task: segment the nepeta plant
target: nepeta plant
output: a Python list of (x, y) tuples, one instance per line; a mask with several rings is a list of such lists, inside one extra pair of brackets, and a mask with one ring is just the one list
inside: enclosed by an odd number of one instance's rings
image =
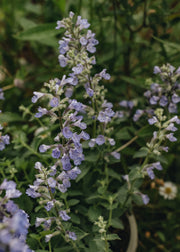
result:
[[(36, 240), (43, 251), (52, 251), (60, 248), (70, 251), (113, 251), (113, 240), (120, 239), (116, 232), (116, 228), (122, 228), (123, 224), (119, 218), (126, 215), (129, 221), (131, 236), (127, 251), (134, 252), (137, 246), (137, 227), (133, 210), (134, 205), (147, 205), (150, 200), (149, 196), (143, 192), (143, 183), (154, 179), (157, 172), (163, 169), (160, 158), (163, 152), (168, 152), (168, 143), (178, 140), (174, 135), (177, 129), (175, 123), (180, 124), (178, 116), (174, 115), (177, 111), (177, 105), (180, 100), (177, 92), (179, 88), (178, 80), (179, 76), (179, 69), (175, 70), (170, 64), (154, 68), (154, 73), (159, 74), (162, 84), (153, 83), (144, 94), (148, 103), (146, 107), (139, 108), (134, 112), (135, 102), (123, 100), (118, 104), (126, 110), (122, 111), (114, 111), (113, 104), (106, 99), (106, 89), (100, 82), (107, 82), (111, 79), (106, 69), (93, 75), (93, 67), (96, 63), (95, 55), (97, 42), (94, 34), (89, 28), (90, 24), (79, 16), (75, 18), (74, 13), (70, 12), (69, 17), (57, 22), (57, 29), (64, 29), (64, 35), (59, 41), (59, 63), (62, 68), (67, 67), (69, 73), (61, 78), (55, 78), (44, 84), (41, 91), (33, 91), (32, 104), (40, 104), (34, 117), (40, 125), (36, 130), (35, 137), (45, 129), (49, 133), (43, 136), (38, 147), (39, 153), (33, 152), (38, 158), (34, 165), (35, 171), (35, 179), (25, 193), (32, 198), (35, 206), (34, 224), (37, 232), (30, 237)], [(22, 230), (18, 227), (11, 226), (11, 221), (7, 220), (7, 225), (0, 226), (0, 239), (3, 245), (3, 252), (7, 246), (10, 251), (18, 235), (23, 237), (20, 241), (24, 247), (24, 251), (28, 251), (25, 242), (28, 225), (27, 215), (8, 199), (20, 196), (19, 191), (15, 189), (15, 183), (5, 181), (1, 184), (0, 189), (11, 190), (6, 192), (5, 196), (1, 198), (1, 212), (8, 218), (13, 220), (19, 218), (23, 221)], [(121, 164), (121, 152), (138, 139), (138, 134), (124, 144), (116, 138), (116, 133), (121, 131), (121, 122), (130, 123), (139, 127), (144, 114), (145, 123), (150, 125), (154, 131), (151, 136), (145, 139), (145, 144), (134, 153), (128, 152), (128, 157), (123, 159)], [(0, 149), (3, 150), (6, 144), (9, 144), (9, 136), (0, 137)], [(8, 241), (3, 243), (4, 234), (8, 234)], [(78, 91), (82, 94), (80, 100), (76, 99)], [(0, 96), (3, 100), (3, 93), (0, 91)]]

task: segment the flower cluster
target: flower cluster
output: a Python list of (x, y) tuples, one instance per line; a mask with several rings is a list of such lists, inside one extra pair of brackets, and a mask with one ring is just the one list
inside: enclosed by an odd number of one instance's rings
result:
[[(93, 138), (89, 141), (89, 146), (94, 147), (96, 143), (98, 145), (109, 144), (114, 147), (115, 141), (110, 137), (105, 137), (105, 135), (109, 135), (110, 130), (106, 125), (115, 117), (115, 113), (112, 109), (113, 105), (105, 100), (105, 96), (106, 90), (103, 86), (98, 85), (100, 80), (104, 79), (109, 81), (110, 77), (105, 68), (100, 72), (91, 77), (91, 70), (93, 66), (96, 62), (94, 56), (88, 54), (93, 54), (96, 50), (95, 46), (99, 43), (95, 38), (95, 34), (90, 30), (88, 29), (90, 25), (86, 19), (82, 19), (79, 15), (74, 23), (74, 13), (70, 12), (69, 17), (57, 22), (57, 29), (64, 28), (66, 29), (64, 37), (59, 41), (59, 53), (60, 51), (59, 60), (60, 64), (63, 68), (67, 65), (72, 68), (72, 73), (70, 73), (68, 79), (72, 80), (71, 86), (83, 85), (85, 91), (84, 98), (90, 99), (90, 106), (87, 106), (87, 114), (94, 124), (93, 129)], [(115, 155), (115, 156), (119, 158), (119, 155)]]
[(180, 96), (179, 98), (178, 92), (180, 89), (180, 85), (178, 82), (178, 80), (180, 76), (180, 68), (178, 68), (175, 72), (175, 67), (169, 64), (166, 64), (161, 67), (155, 66), (154, 69), (154, 74), (159, 75), (163, 83), (152, 83), (150, 87), (150, 90), (147, 90), (144, 94), (144, 95), (148, 100), (148, 102), (151, 108), (149, 110), (148, 108), (143, 110), (138, 109), (134, 115), (134, 121), (137, 121), (144, 113), (152, 115), (156, 106), (162, 107), (168, 109), (169, 113), (177, 113), (177, 105), (180, 101)]
[(10, 199), (14, 198), (18, 198), (21, 194), (22, 193), (20, 191), (16, 189), (16, 183), (12, 181), (8, 181), (5, 179), (0, 186), (0, 245), (1, 251), (8, 251), (13, 252), (17, 251), (17, 247), (19, 252), (28, 252), (32, 251), (28, 246), (26, 243), (26, 238), (28, 231), (29, 224), (28, 215), (22, 210)]
[[(7, 136), (7, 134), (3, 136), (0, 130), (0, 150), (1, 151), (6, 147), (4, 146), (9, 144), (9, 142), (10, 138), (8, 134)], [(4, 97), (4, 93), (2, 89), (0, 87), (0, 100), (4, 100), (5, 98)], [(0, 123), (0, 129), (1, 131), (3, 129), (2, 125)], [(1, 109), (0, 112), (1, 114)]]

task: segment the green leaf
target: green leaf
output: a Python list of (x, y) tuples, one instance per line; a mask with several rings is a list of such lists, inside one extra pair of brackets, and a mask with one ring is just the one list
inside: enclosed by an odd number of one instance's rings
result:
[(165, 236), (162, 232), (158, 231), (156, 232), (158, 236), (161, 240), (161, 241), (165, 242), (166, 240)]
[(137, 179), (142, 178), (143, 175), (142, 174), (140, 171), (140, 167), (135, 167), (133, 168), (132, 168), (129, 174), (129, 180), (132, 181)]
[(72, 199), (68, 201), (68, 205), (71, 206), (77, 205), (77, 204), (81, 201), (76, 199)]
[(87, 236), (88, 235), (90, 235), (79, 228), (77, 227), (72, 227), (71, 229), (74, 233), (75, 231), (76, 237), (77, 235), (78, 240), (80, 240)]
[(32, 28), (36, 26), (36, 23), (29, 19), (22, 17), (18, 19), (17, 19), (19, 24), (21, 25), (24, 30), (26, 30)]
[(117, 139), (128, 140), (132, 137), (131, 136), (128, 131), (127, 127), (125, 128), (123, 128), (119, 130), (116, 134), (116, 137)]
[(85, 161), (92, 162), (96, 162), (98, 160), (99, 154), (97, 151), (95, 152), (87, 152), (89, 153), (85, 155)]
[(180, 51), (180, 45), (178, 43), (170, 42), (160, 39), (154, 36), (152, 36), (155, 40), (163, 44), (168, 47), (176, 49), (179, 51)]
[(1, 113), (0, 116), (0, 123), (7, 122), (14, 122), (23, 121), (22, 117), (15, 113), (7, 112), (3, 113)]
[(97, 221), (99, 216), (101, 216), (101, 212), (100, 208), (94, 207), (96, 206), (91, 206), (89, 209), (87, 215), (88, 213), (88, 217), (90, 221), (94, 223), (96, 221)]
[(116, 234), (109, 234), (106, 236), (107, 240), (111, 241), (112, 240), (121, 240), (119, 236)]
[(124, 227), (124, 226), (122, 222), (119, 218), (113, 218), (111, 221), (111, 226), (118, 229), (122, 229), (123, 231)]
[(20, 40), (37, 41), (41, 43), (45, 44), (49, 46), (56, 46), (57, 48), (57, 41), (55, 37), (58, 34), (62, 32), (61, 30), (57, 30), (55, 29), (56, 25), (56, 23), (48, 23), (46, 24), (41, 24), (31, 28), (19, 33), (19, 34), (14, 35), (15, 38)]
[(143, 148), (139, 148), (141, 149), (135, 153), (133, 157), (134, 158), (146, 157), (148, 153), (148, 151), (149, 151), (147, 147), (141, 147)]
[(78, 182), (79, 181), (89, 172), (90, 168), (89, 166), (82, 166), (81, 168), (80, 166), (81, 172), (78, 176), (76, 180)]
[(71, 216), (71, 220), (73, 223), (80, 224), (80, 218), (77, 214), (71, 213), (70, 216)]

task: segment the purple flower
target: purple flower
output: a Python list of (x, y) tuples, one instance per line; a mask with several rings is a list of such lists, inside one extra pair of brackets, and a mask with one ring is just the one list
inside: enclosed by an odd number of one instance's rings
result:
[(114, 146), (115, 144), (115, 140), (111, 138), (108, 139), (108, 140), (111, 146)]
[(67, 60), (68, 60), (65, 56), (61, 54), (61, 55), (58, 56), (59, 63), (61, 67), (65, 67), (67, 64)]
[(86, 87), (86, 92), (91, 98), (94, 94), (94, 93), (93, 89), (92, 89), (88, 87), (87, 89)]
[(114, 151), (110, 153), (115, 159), (120, 159), (120, 153)]
[(55, 188), (56, 186), (56, 180), (51, 177), (49, 177), (47, 181), (49, 186), (52, 188)]
[(70, 183), (69, 179), (63, 179), (63, 181), (62, 181), (64, 186), (67, 188), (71, 187), (71, 183)]
[(4, 100), (5, 98), (4, 99), (4, 94), (2, 88), (0, 88), (0, 100)]
[(31, 187), (27, 189), (26, 192), (27, 195), (33, 198), (36, 198), (41, 196), (41, 194), (36, 192), (34, 189), (35, 188), (31, 188)]
[(49, 211), (54, 207), (54, 201), (48, 201), (46, 206), (45, 207), (46, 210)]
[(66, 139), (72, 138), (73, 134), (71, 130), (70, 131), (69, 127), (64, 127), (62, 131), (63, 135)]
[(59, 43), (59, 50), (60, 54), (64, 54), (63, 55), (69, 50), (68, 42), (70, 41), (66, 40), (67, 41), (63, 40), (60, 40)]
[(150, 98), (151, 96), (151, 91), (149, 90), (147, 90), (144, 94), (145, 97)]
[(67, 88), (65, 92), (65, 96), (69, 98), (71, 97), (73, 93), (73, 89), (71, 88)]
[(35, 165), (35, 169), (38, 169), (40, 172), (42, 169), (42, 164), (40, 162), (36, 162)]
[(146, 169), (148, 176), (152, 179), (156, 178), (155, 177), (153, 170), (153, 168), (155, 167), (151, 166)]
[(34, 96), (32, 98), (32, 102), (35, 103), (39, 100), (38, 99), (42, 97), (43, 95), (44, 97), (44, 93), (38, 92), (33, 92)]
[(73, 240), (77, 240), (77, 237), (75, 233), (73, 232), (67, 231), (68, 237)]
[(39, 152), (43, 153), (46, 152), (50, 147), (51, 149), (51, 146), (43, 144), (39, 146)]
[(153, 73), (156, 74), (161, 73), (161, 69), (157, 66), (155, 66), (154, 69)]
[(60, 192), (65, 193), (67, 191), (67, 187), (66, 187), (62, 184), (58, 184), (58, 188)]
[(172, 113), (177, 113), (177, 105), (173, 103), (170, 103), (168, 107), (169, 112)]
[(144, 111), (139, 109), (137, 110), (136, 111), (133, 117), (133, 121), (135, 121), (135, 122), (139, 120), (139, 118), (143, 115)]
[(70, 156), (70, 157), (74, 162), (75, 165), (80, 165), (83, 160), (84, 160), (84, 156), (82, 152), (82, 149), (76, 149), (78, 148), (74, 149), (71, 148), (69, 152)]
[(170, 123), (166, 129), (166, 130), (175, 132), (177, 129), (174, 125), (174, 123)]
[(86, 45), (88, 41), (85, 37), (81, 37), (80, 40), (81, 45), (85, 46)]
[(38, 113), (35, 114), (35, 117), (38, 118), (39, 118), (48, 113), (48, 110), (45, 108), (39, 107), (38, 109)]
[(53, 107), (57, 107), (59, 104), (59, 99), (55, 97), (53, 97), (50, 102), (50, 106)]
[(57, 24), (56, 29), (65, 28), (65, 26), (63, 22), (64, 21), (57, 21)]
[(101, 78), (107, 79), (105, 80), (109, 80), (111, 76), (109, 75), (111, 74), (106, 73), (106, 69), (104, 69), (98, 74), (102, 77)]
[(64, 171), (65, 169), (66, 171), (71, 169), (71, 165), (69, 157), (67, 154), (64, 154), (61, 160)]
[(141, 194), (142, 199), (144, 204), (147, 205), (148, 204), (150, 200), (148, 196), (149, 195)]
[(91, 53), (95, 53), (96, 51), (96, 49), (93, 44), (89, 43), (88, 42), (87, 49), (86, 47), (87, 51), (89, 51)]
[(163, 107), (167, 105), (168, 103), (168, 98), (167, 97), (163, 95), (160, 99), (159, 103), (161, 107), (162, 106)]
[(180, 101), (180, 97), (176, 94), (174, 93), (172, 96), (172, 102), (175, 103), (179, 103)]
[(74, 109), (79, 112), (84, 112), (84, 108), (86, 107), (82, 104), (83, 103), (77, 102), (77, 100), (73, 99), (70, 104), (69, 107), (70, 109)]
[(90, 146), (88, 147), (92, 147), (91, 148), (95, 146), (96, 142), (96, 139), (91, 139), (88, 144)]
[(70, 179), (75, 180), (77, 177), (79, 173), (80, 175), (81, 171), (78, 167), (76, 167), (71, 170), (67, 171), (67, 173)]
[(159, 99), (159, 97), (157, 96), (152, 96), (149, 101), (151, 105), (153, 105), (157, 104), (157, 102)]
[(73, 124), (73, 125), (82, 129), (86, 129), (87, 127), (86, 123), (82, 122), (81, 123), (81, 119), (77, 121)]
[(174, 137), (173, 133), (170, 133), (166, 135), (166, 138), (170, 140), (168, 141), (174, 142), (178, 140), (176, 139), (178, 138)]
[(59, 212), (59, 214), (62, 219), (62, 220), (67, 221), (71, 218), (70, 217), (69, 214), (68, 216), (65, 210), (63, 210)]
[(52, 150), (52, 157), (58, 159), (60, 157), (61, 153), (58, 147)]
[(76, 65), (78, 66), (72, 68), (73, 71), (75, 75), (76, 75), (80, 74), (83, 70), (83, 66), (80, 64)]
[(80, 15), (79, 17), (78, 15), (76, 25), (79, 26), (80, 30), (85, 29), (87, 29), (90, 25), (87, 20), (88, 19), (82, 19)]
[(152, 118), (148, 119), (149, 124), (152, 125), (158, 122), (157, 118), (154, 116)]
[(77, 76), (73, 73), (70, 73), (69, 76), (71, 76), (67, 78), (68, 83), (71, 85), (76, 86), (78, 84), (78, 80)]
[(105, 143), (105, 139), (103, 135), (99, 135), (96, 139), (96, 143), (99, 145), (103, 145)]
[(89, 140), (90, 138), (89, 134), (83, 131), (79, 134), (80, 135), (78, 136), (84, 140)]

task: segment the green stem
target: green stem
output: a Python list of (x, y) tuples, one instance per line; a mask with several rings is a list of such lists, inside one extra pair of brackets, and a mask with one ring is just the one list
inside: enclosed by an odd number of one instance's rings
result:
[(119, 152), (127, 147), (132, 143), (139, 137), (137, 136), (134, 137), (129, 141), (127, 143), (120, 147), (116, 150), (114, 151)]
[(9, 85), (5, 86), (1, 89), (4, 91), (6, 91), (7, 90), (15, 87), (14, 84)]
[(48, 243), (49, 247), (49, 252), (52, 252), (51, 244), (50, 240)]

